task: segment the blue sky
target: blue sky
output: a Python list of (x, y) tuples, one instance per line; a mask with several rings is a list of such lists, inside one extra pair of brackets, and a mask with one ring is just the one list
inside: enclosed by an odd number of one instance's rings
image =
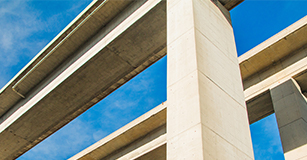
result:
[[(49, 160), (67, 159), (136, 118), (166, 100), (166, 56), (93, 107), (51, 136), (23, 155), (18, 160), (51, 159)], [(92, 1), (89, 0), (57, 0), (51, 1), (35, 0), (0, 0), (0, 86), (1, 88), (49, 42), (71, 21)], [(255, 1), (247, 0), (231, 11), (238, 53), (240, 55), (267, 39), (301, 18), (307, 14), (307, 0), (273, 0), (267, 1), (261, 0)], [(255, 156), (256, 160), (263, 160), (267, 159), (280, 160), (284, 159), (281, 146), (276, 123), (275, 116), (272, 115), (250, 126)]]

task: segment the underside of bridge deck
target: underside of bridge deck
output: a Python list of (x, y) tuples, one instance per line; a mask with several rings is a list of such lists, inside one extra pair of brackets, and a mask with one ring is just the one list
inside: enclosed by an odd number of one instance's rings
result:
[[(98, 0), (93, 2), (52, 41), (0, 91), (0, 159), (13, 159), (18, 157), (69, 122), (85, 111), (142, 71), (161, 58), (166, 54), (166, 0), (108, 0), (102, 1)], [(243, 1), (241, 0), (221, 0), (219, 1), (228, 11)]]

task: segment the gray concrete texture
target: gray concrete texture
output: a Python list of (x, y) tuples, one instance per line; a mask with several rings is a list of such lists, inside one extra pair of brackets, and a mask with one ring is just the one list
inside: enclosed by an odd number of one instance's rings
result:
[(286, 28), (272, 37), (252, 49), (239, 57), (240, 69), (243, 82), (245, 98), (249, 115), (249, 119), (250, 123), (253, 123), (273, 113), (274, 113), (273, 105), (269, 89), (292, 78), (296, 80), (300, 86), (302, 93), (306, 93), (307, 89), (307, 42), (306, 38), (307, 28), (307, 16)]
[[(307, 145), (307, 101), (306, 97), (302, 94), (299, 86), (295, 80), (291, 79), (271, 89), (270, 91), (272, 98), (275, 113), (277, 121), (284, 153), (293, 152), (299, 147)], [(307, 151), (305, 146), (306, 153), (303, 155), (296, 155), (295, 159), (307, 158)], [(293, 159), (292, 157), (286, 159)]]
[[(253, 159), (253, 154), (248, 124), (256, 121), (276, 111), (276, 113), (285, 152), (286, 159), (306, 159), (307, 147), (304, 137), (306, 133), (306, 107), (307, 83), (307, 24), (307, 16), (246, 53), (237, 60), (229, 11), (243, 0), (167, 0), (129, 0), (104, 1), (94, 1), (51, 42), (0, 91), (0, 159), (15, 159), (95, 104), (168, 53), (168, 77), (167, 81), (168, 113), (164, 104), (159, 106), (143, 116), (73, 157), (72, 159), (181, 159)], [(282, 105), (280, 101), (294, 102), (292, 108)], [(291, 88), (294, 92), (280, 97), (279, 93), (286, 94)], [(245, 102), (249, 113), (247, 116)]]
[[(19, 156), (47, 137), (92, 106), (126, 82), (162, 57), (166, 54), (166, 1), (144, 0), (118, 0), (114, 1), (110, 0), (98, 1), (94, 1), (78, 16), (56, 37), (26, 66), (4, 87), (0, 90), (0, 139), (4, 139), (0, 145), (1, 159), (12, 159)], [(221, 4), (225, 6), (228, 10), (234, 7), (242, 1), (240, 0), (233, 1), (225, 0), (220, 0)]]
[(235, 160), (242, 159), (254, 159), (250, 135), (248, 119), (244, 98), (232, 27), (227, 18), (223, 8), (221, 9), (209, 0), (187, 0), (183, 1), (173, 0), (169, 0), (167, 6), (167, 105), (167, 159), (171, 160), (184, 159), (231, 159)]
[[(143, 5), (145, 1), (137, 1), (128, 5), (126, 1), (122, 3), (119, 1), (112, 1), (105, 3), (98, 7), (94, 3), (93, 7), (105, 9), (96, 10), (95, 14), (101, 14), (106, 11), (114, 9), (113, 5), (117, 7), (118, 13), (114, 15), (106, 25), (97, 32), (95, 36), (86, 40), (89, 44), (77, 51), (59, 66), (58, 66), (33, 89), (27, 93), (20, 90), (18, 91), (27, 97), (17, 100), (6, 97), (12, 95), (14, 97), (19, 95), (13, 92), (11, 88), (14, 83), (8, 86), (2, 90), (1, 99), (1, 107), (11, 103), (16, 102), (1, 118), (0, 137), (3, 141), (0, 145), (1, 154), (0, 159), (14, 159), (60, 128), (106, 96), (166, 54), (165, 48), (166, 38), (166, 20), (165, 3), (151, 3), (147, 5)], [(40, 72), (35, 69), (21, 82), (17, 86), (23, 86), (24, 82), (37, 78), (33, 74)], [(49, 60), (46, 58), (39, 66), (48, 65)], [(53, 51), (49, 57), (57, 58), (57, 55), (53, 56)], [(60, 52), (62, 48), (60, 45), (56, 50)], [(89, 15), (83, 15), (92, 18), (96, 16)], [(80, 34), (80, 32), (75, 32), (75, 34)], [(140, 6), (144, 7), (138, 10)]]
[[(299, 107), (303, 107), (305, 103), (302, 94), (303, 90), (302, 90), (301, 86), (305, 87), (306, 79), (306, 70), (301, 71), (299, 70), (283, 71), (289, 68), (285, 68), (282, 72), (286, 72), (295, 78), (289, 80), (284, 83), (279, 82), (279, 81), (284, 79), (283, 75), (277, 80), (278, 84), (273, 84), (271, 88), (246, 101), (248, 108), (250, 124), (251, 123), (255, 122), (270, 114), (274, 113), (273, 100), (280, 99), (282, 94), (283, 98), (288, 98), (291, 103), (282, 103), (282, 105), (288, 104), (289, 107), (285, 106), (283, 107), (288, 111), (285, 116), (281, 115), (279, 111), (276, 112), (276, 116), (279, 117), (277, 121), (286, 121), (290, 122), (288, 127), (285, 129), (281, 129), (280, 132), (282, 139), (285, 152), (285, 156), (287, 160), (300, 159), (304, 159), (307, 155), (306, 147), (307, 145), (304, 140), (304, 137), (306, 137), (304, 121), (299, 117), (305, 113), (297, 109), (294, 104), (304, 104)], [(280, 39), (284, 39), (293, 32), (296, 32), (298, 28), (305, 27), (301, 22), (307, 23), (305, 22), (306, 17), (286, 29), (288, 34), (285, 34), (284, 37), (280, 36), (280, 33), (274, 36), (264, 43), (269, 43), (273, 40)], [(287, 56), (283, 58), (286, 62), (287, 57), (291, 63), (287, 66), (297, 65), (297, 61), (298, 62), (305, 57), (304, 52), (304, 45), (296, 50), (289, 54), (295, 56)], [(160, 155), (166, 155), (166, 149), (164, 144), (164, 148), (160, 147), (159, 146), (159, 150), (155, 149), (145, 155), (153, 154), (151, 155), (156, 157), (158, 152), (160, 152), (159, 156)], [(295, 93), (299, 98), (301, 103), (296, 103), (296, 98), (293, 99), (293, 96), (287, 97), (288, 93), (292, 94)], [(82, 153), (86, 155), (84, 151), (90, 150), (97, 150), (94, 148), (103, 148), (97, 147), (94, 145), (90, 147), (82, 152), (78, 154), (80, 157)], [(208, 139), (213, 139), (217, 142), (221, 143), (214, 135), (206, 134)], [(299, 63), (299, 67), (304, 69), (305, 63)], [(274, 96), (269, 90), (274, 90), (278, 94)], [(190, 138), (192, 133), (188, 133), (186, 138)], [(250, 56), (251, 51), (243, 56)], [(283, 88), (284, 89), (275, 90), (277, 87)], [(263, 47), (263, 43), (262, 45), (255, 47), (258, 48)], [(302, 140), (298, 143), (296, 143), (297, 140)], [(272, 72), (272, 75), (276, 74), (277, 73)], [(102, 141), (107, 141), (107, 139), (103, 139)], [(136, 149), (133, 151), (137, 151), (140, 149)], [(72, 157), (72, 159), (76, 159), (76, 157)], [(273, 51), (268, 53), (273, 54)], [(291, 121), (297, 118), (298, 120)], [(291, 85), (287, 85), (288, 82)], [(294, 112), (294, 115), (290, 114)], [(124, 157), (126, 155), (121, 155)], [(161, 158), (165, 159), (166, 157)], [(245, 97), (246, 99), (249, 97)], [(283, 33), (284, 31), (280, 32)]]

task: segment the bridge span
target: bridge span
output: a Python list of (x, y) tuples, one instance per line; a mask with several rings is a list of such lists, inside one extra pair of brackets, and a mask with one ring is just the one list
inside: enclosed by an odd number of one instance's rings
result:
[(307, 89), (307, 16), (238, 58), (237, 57), (229, 10), (243, 1), (239, 0), (103, 0), (95, 0), (77, 17), (0, 91), (0, 159), (15, 159), (46, 138), (107, 96), (129, 80), (167, 54), (167, 101), (70, 159), (188, 159), (254, 159), (249, 129), (249, 124), (275, 112), (279, 128), (286, 159), (294, 159), (307, 158), (307, 105), (306, 101)]

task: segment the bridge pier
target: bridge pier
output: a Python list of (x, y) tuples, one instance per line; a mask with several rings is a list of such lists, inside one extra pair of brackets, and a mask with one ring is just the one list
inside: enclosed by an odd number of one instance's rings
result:
[(307, 158), (307, 103), (306, 99), (300, 90), (300, 87), (295, 80), (291, 78), (287, 81), (271, 89), (270, 91), (272, 98), (273, 105), (278, 125), (280, 136), (285, 157), (286, 160), (294, 160)]
[(231, 159), (235, 160), (242, 159), (253, 159), (253, 153), (248, 120), (238, 62), (234, 39), (233, 30), (228, 17), (229, 13), (222, 5), (216, 4), (209, 0), (167, 0), (167, 52), (168, 56), (167, 63), (167, 97), (168, 101), (167, 122), (167, 160), (180, 159)]

